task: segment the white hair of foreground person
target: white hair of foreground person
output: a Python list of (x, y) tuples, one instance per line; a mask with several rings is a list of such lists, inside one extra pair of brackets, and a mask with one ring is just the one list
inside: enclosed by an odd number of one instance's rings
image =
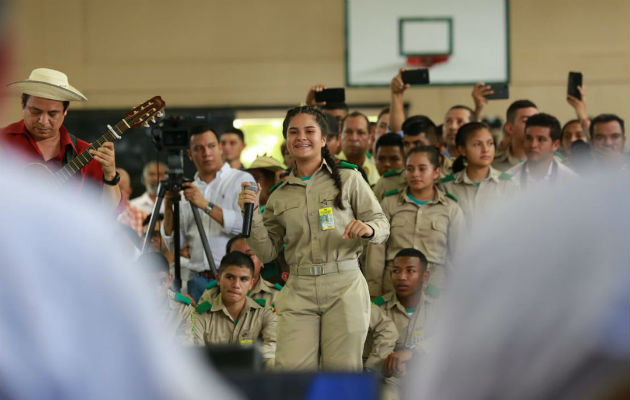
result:
[(33, 177), (11, 168), (7, 154), (0, 154), (2, 172), (0, 179), (3, 195), (0, 199), (0, 241), (2, 248), (0, 258), (0, 396), (4, 399), (162, 399), (236, 398), (213, 371), (188, 351), (176, 346), (159, 321), (159, 310), (144, 274), (135, 270), (119, 241), (127, 240), (113, 229), (112, 216), (101, 215), (98, 196), (65, 188), (59, 189), (40, 177)]
[(512, 201), (498, 208), (484, 226), (470, 235), (458, 254), (455, 271), (431, 347), (426, 355), (417, 359), (406, 381), (404, 399), (472, 400), (511, 399), (585, 399), (612, 398), (627, 391), (630, 380), (630, 262), (630, 179), (627, 171), (574, 182), (564, 187), (529, 189)]

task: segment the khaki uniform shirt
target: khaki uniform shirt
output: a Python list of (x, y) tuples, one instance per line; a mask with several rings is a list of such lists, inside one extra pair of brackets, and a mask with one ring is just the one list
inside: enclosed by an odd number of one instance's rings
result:
[(257, 339), (262, 339), (262, 352), (268, 366), (273, 363), (268, 360), (275, 359), (276, 337), (276, 316), (269, 306), (263, 307), (247, 296), (245, 307), (238, 319), (234, 320), (223, 303), (220, 296), (216, 296), (209, 310), (200, 314), (195, 312), (192, 319), (192, 343), (198, 345), (221, 344), (231, 344), (252, 345)]
[(526, 160), (513, 157), (510, 153), (509, 148), (504, 151), (505, 152), (500, 152), (496, 154), (492, 164), (492, 167), (500, 171), (505, 171)]
[(169, 327), (173, 328), (175, 336), (181, 343), (186, 342), (186, 337), (191, 329), (191, 313), (194, 312), (194, 308), (190, 304), (190, 299), (186, 298), (182, 295), (168, 289), (166, 307), (163, 307), (163, 319)]
[[(282, 285), (275, 285), (267, 281), (260, 277), (257, 283), (247, 294), (247, 296), (253, 299), (264, 299), (266, 302), (266, 306), (274, 305), (275, 298), (282, 288)], [(200, 304), (205, 301), (212, 303), (214, 298), (220, 294), (219, 289), (214, 280), (215, 285), (204, 291), (198, 302)]]
[[(364, 170), (367, 176), (369, 184), (371, 187), (375, 185), (380, 178), (375, 162), (373, 157), (369, 157), (366, 153), (365, 159), (363, 163), (360, 167)], [(338, 154), (337, 158), (341, 160), (348, 160), (343, 151)]]
[(424, 341), (431, 336), (431, 325), (435, 316), (435, 308), (433, 302), (429, 296), (422, 295), (420, 299), (415, 320), (413, 327), (409, 327), (410, 321), (414, 318), (413, 311), (408, 312), (398, 299), (395, 292), (390, 292), (372, 300), (373, 304), (377, 305), (384, 314), (387, 317), (393, 321), (398, 331), (398, 339), (396, 343), (397, 348), (401, 347), (405, 345), (405, 340), (408, 339), (408, 344), (423, 347)]
[[(389, 237), (389, 223), (373, 193), (359, 172), (354, 169), (339, 168), (342, 184), (342, 202), (346, 209), (342, 210), (333, 205), (338, 191), (332, 178), (330, 168), (324, 160), (321, 166), (308, 180), (302, 180), (291, 173), (282, 184), (275, 189), (268, 200), (264, 215), (254, 212), (251, 235), (246, 241), (263, 262), (268, 262), (276, 258), (284, 242), (285, 244), (285, 259), (290, 266), (305, 266), (350, 260), (357, 260), (362, 250), (362, 242), (381, 243)], [(374, 229), (374, 235), (368, 239), (341, 239), (346, 227), (352, 219), (359, 219)], [(332, 218), (320, 214), (332, 211)], [(324, 227), (329, 229), (323, 229), (322, 220), (328, 221)]]
[(473, 220), (479, 220), (478, 216), (482, 216), (490, 212), (493, 206), (506, 201), (518, 192), (519, 185), (515, 179), (508, 173), (499, 171), (491, 167), (489, 175), (487, 178), (477, 184), (468, 177), (465, 169), (442, 179), (443, 186), (447, 192), (452, 194), (457, 197), (459, 205), (463, 212), (466, 222), (468, 228), (472, 228)]
[(446, 156), (444, 154), (442, 164), (440, 168), (440, 177), (442, 178), (452, 173), (452, 166), (454, 162), (454, 159)]
[(405, 248), (414, 248), (420, 250), (427, 258), (432, 276), (430, 281), (440, 288), (447, 272), (450, 267), (452, 258), (458, 242), (461, 237), (465, 222), (462, 212), (456, 201), (445, 195), (443, 191), (437, 189), (435, 199), (421, 206), (413, 202), (407, 195), (407, 186), (399, 193), (390, 195), (384, 198), (381, 204), (384, 212), (390, 221), (391, 233), (385, 246), (378, 246), (373, 249), (369, 249), (367, 262), (366, 275), (371, 272), (367, 278), (369, 287), (380, 287), (382, 283), (384, 266), (382, 260), (388, 263), (393, 260), (397, 252)]
[(386, 193), (394, 189), (401, 190), (406, 186), (406, 171), (403, 169), (397, 169), (385, 172), (381, 178), (376, 183), (373, 188), (375, 195), (379, 202), (382, 201)]
[(380, 307), (373, 303), (371, 305), (369, 330), (364, 348), (364, 366), (375, 371), (381, 371), (383, 361), (390, 353), (394, 351), (396, 343), (399, 339), (399, 334), (395, 324)]

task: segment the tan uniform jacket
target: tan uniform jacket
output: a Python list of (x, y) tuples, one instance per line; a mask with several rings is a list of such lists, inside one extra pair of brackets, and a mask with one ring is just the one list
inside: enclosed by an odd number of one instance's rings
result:
[(399, 338), (399, 334), (395, 324), (380, 307), (372, 302), (371, 307), (369, 330), (364, 348), (364, 366), (375, 371), (381, 371), (383, 361), (390, 353), (394, 351), (395, 346)]
[[(409, 336), (409, 344), (424, 347), (426, 339), (432, 337), (432, 327), (436, 312), (434, 304), (430, 297), (423, 294), (420, 299), (418, 313), (413, 327), (409, 330), (409, 324), (411, 320), (412, 316), (408, 314), (405, 308), (398, 299), (395, 292), (391, 292), (371, 300), (383, 313), (387, 317), (393, 321), (398, 332), (398, 339), (396, 343), (396, 347), (402, 347), (405, 343), (406, 338)], [(426, 348), (421, 349), (426, 351)]]
[(384, 198), (386, 193), (394, 189), (402, 190), (406, 184), (406, 171), (403, 169), (395, 169), (397, 170), (386, 171), (383, 175), (377, 182), (373, 188), (375, 195), (379, 202)]
[(482, 217), (490, 212), (494, 206), (506, 201), (518, 192), (519, 186), (516, 180), (508, 173), (499, 171), (491, 167), (489, 176), (479, 184), (475, 184), (467, 175), (465, 169), (442, 179), (442, 183), (445, 190), (458, 198), (458, 204), (463, 212), (468, 228), (472, 227), (473, 222), (478, 216)]
[[(365, 159), (361, 167), (365, 172), (367, 176), (369, 184), (371, 187), (375, 185), (380, 178), (375, 162), (373, 157), (369, 157), (366, 153)], [(341, 160), (348, 160), (343, 151), (338, 154), (337, 158)]]
[(261, 338), (263, 355), (268, 365), (273, 363), (268, 361), (275, 359), (276, 337), (276, 316), (269, 306), (263, 307), (250, 298), (246, 296), (246, 305), (238, 319), (234, 320), (228, 312), (220, 296), (216, 296), (209, 310), (200, 314), (195, 312), (192, 319), (192, 343), (198, 345), (221, 344), (232, 344), (251, 345), (255, 341)]
[(378, 294), (383, 286), (384, 263), (391, 263), (397, 252), (405, 248), (414, 248), (420, 250), (427, 258), (430, 264), (431, 275), (431, 282), (441, 289), (446, 274), (451, 267), (451, 261), (465, 225), (463, 214), (456, 201), (445, 195), (442, 190), (436, 189), (436, 198), (425, 205), (419, 206), (407, 197), (407, 186), (400, 193), (392, 194), (385, 197), (381, 203), (384, 212), (390, 220), (391, 233), (386, 245), (374, 246), (368, 246), (366, 273), (366, 278), (371, 295)]
[(444, 177), (447, 176), (452, 173), (452, 166), (454, 162), (454, 158), (451, 158), (444, 155), (442, 164), (440, 167), (440, 177)]
[(494, 159), (492, 163), (492, 167), (500, 171), (505, 171), (526, 160), (515, 157), (511, 155), (508, 147), (504, 152), (500, 152), (496, 154)]
[[(324, 161), (319, 169), (306, 181), (301, 180), (291, 173), (283, 184), (275, 189), (269, 198), (264, 214), (254, 213), (251, 235), (246, 241), (263, 262), (268, 262), (276, 258), (284, 242), (285, 244), (285, 259), (290, 266), (304, 266), (349, 260), (357, 260), (362, 248), (362, 242), (368, 240), (372, 243), (383, 243), (389, 235), (389, 223), (373, 193), (359, 172), (353, 169), (339, 168), (343, 186), (342, 199), (345, 209), (341, 210), (333, 204), (338, 191), (332, 178), (330, 168)], [(368, 239), (341, 239), (346, 227), (352, 219), (359, 219), (374, 229), (374, 235)], [(334, 227), (326, 230), (321, 229), (320, 213), (328, 208), (332, 209)]]
[(167, 304), (164, 310), (164, 320), (170, 327), (174, 329), (175, 336), (181, 343), (186, 342), (186, 337), (191, 329), (191, 313), (194, 312), (194, 308), (190, 304), (190, 300), (185, 298), (181, 295), (177, 296), (176, 292), (169, 290), (167, 294), (168, 298)]
[[(260, 277), (256, 285), (248, 292), (247, 296), (253, 299), (264, 299), (267, 306), (274, 304), (275, 298), (280, 291), (282, 287), (281, 285), (275, 285), (267, 281)], [(214, 298), (220, 293), (217, 284), (204, 291), (198, 302), (200, 304), (205, 301), (212, 303)]]

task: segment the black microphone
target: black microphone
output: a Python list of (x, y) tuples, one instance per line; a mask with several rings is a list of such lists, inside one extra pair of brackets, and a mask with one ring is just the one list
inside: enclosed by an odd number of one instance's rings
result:
[[(242, 235), (245, 237), (249, 237), (251, 233), (251, 227), (253, 215), (254, 207), (254, 203), (244, 203), (244, 213), (242, 231)], [(257, 192), (258, 188), (255, 183), (249, 182), (245, 189)]]

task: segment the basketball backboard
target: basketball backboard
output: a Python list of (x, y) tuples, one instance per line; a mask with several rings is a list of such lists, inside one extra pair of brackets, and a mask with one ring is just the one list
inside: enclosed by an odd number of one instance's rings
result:
[(350, 87), (357, 86), (387, 86), (399, 68), (429, 67), (431, 85), (469, 85), (479, 81), (490, 82), (509, 82), (509, 25), (507, 0), (391, 0), (386, 2), (375, 0), (345, 0), (346, 58), (346, 85)]

